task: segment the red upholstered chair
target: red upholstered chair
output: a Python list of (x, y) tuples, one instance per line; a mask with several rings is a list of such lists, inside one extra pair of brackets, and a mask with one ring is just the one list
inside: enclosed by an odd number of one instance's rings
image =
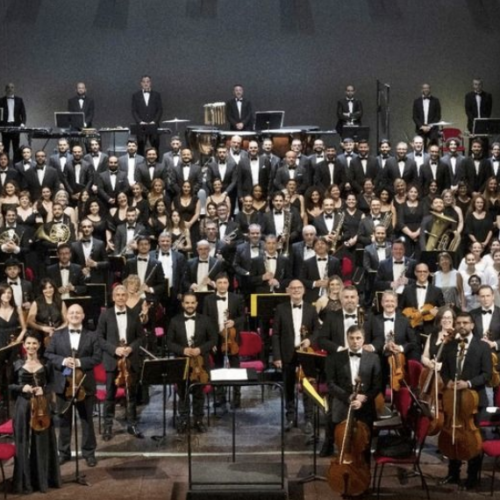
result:
[[(241, 344), (239, 350), (240, 364), (240, 368), (253, 369), (258, 373), (262, 373), (265, 368), (264, 363), (261, 359), (263, 344), (261, 337), (257, 333), (249, 331), (244, 331), (240, 333)], [(262, 385), (262, 402), (264, 399), (264, 389)]]
[(406, 368), (406, 381), (412, 390), (413, 390), (419, 386), (419, 380), (421, 373), (423, 369), (423, 365), (419, 361), (415, 360), (408, 360)]
[[(427, 499), (430, 499), (429, 490), (420, 466), (420, 456), (429, 430), (430, 418), (423, 416), (419, 416), (416, 423), (415, 442), (412, 452), (406, 457), (397, 458), (393, 457), (385, 456), (383, 448), (376, 451), (374, 458), (375, 465), (373, 477), (373, 487), (377, 489), (377, 498), (380, 498), (380, 490), (382, 477), (385, 465), (394, 465), (398, 466), (407, 465), (412, 466), (416, 469), (420, 476), (423, 489), (426, 491)], [(379, 474), (377, 482), (377, 473)]]
[(14, 420), (10, 419), (0, 425), (0, 438), (13, 435), (13, 421)]
[(450, 152), (446, 145), (446, 142), (451, 139), (458, 139), (459, 144), (456, 151), (464, 153), (465, 152), (465, 148), (463, 144), (463, 134), (461, 130), (457, 128), (443, 128), (441, 132), (442, 150), (443, 154)]
[(5, 473), (3, 463), (14, 458), (16, 451), (15, 445), (11, 443), (0, 443), (0, 467), (2, 475), (2, 480), (4, 487), (4, 498), (7, 499), (7, 489), (5, 477)]
[[(494, 459), (491, 480), (491, 489), (490, 491), (492, 497), (494, 493), (494, 488), (495, 472), (498, 465), (498, 460), (500, 457), (500, 439), (493, 439), (484, 441), (482, 446), (483, 454)], [(483, 464), (484, 466), (484, 459)]]
[[(98, 429), (101, 434), (101, 405), (103, 405), (106, 399), (106, 372), (102, 363), (94, 367), (94, 376), (96, 383), (97, 387), (95, 396), (95, 400), (97, 405), (98, 413)], [(117, 401), (121, 399), (126, 398), (126, 393), (124, 388), (117, 388), (115, 400)]]

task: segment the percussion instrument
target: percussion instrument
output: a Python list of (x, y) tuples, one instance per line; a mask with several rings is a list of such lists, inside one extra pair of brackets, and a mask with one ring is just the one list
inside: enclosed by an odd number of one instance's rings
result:
[(221, 142), (225, 142), (227, 148), (231, 147), (230, 146), (230, 142), (231, 138), (236, 135), (242, 138), (242, 142), (241, 149), (247, 150), (250, 141), (257, 139), (257, 132), (253, 131), (220, 131), (219, 133), (221, 140)]
[(219, 130), (216, 128), (205, 126), (188, 126), (186, 129), (186, 141), (191, 150), (197, 150), (201, 155), (210, 156), (216, 146), (219, 135)]
[(204, 121), (205, 125), (220, 126), (226, 124), (226, 119), (225, 102), (215, 102), (213, 103), (208, 103), (204, 105)]

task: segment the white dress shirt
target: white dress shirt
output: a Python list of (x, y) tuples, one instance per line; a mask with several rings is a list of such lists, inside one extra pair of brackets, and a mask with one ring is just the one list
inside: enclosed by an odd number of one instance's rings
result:
[(294, 303), (291, 304), (292, 312), (292, 317), (294, 333), (294, 347), (299, 349), (301, 341), (301, 332), (303, 312), (303, 303), (297, 305), (301, 307), (294, 307)]
[[(189, 348), (194, 346), (195, 328), (195, 326), (196, 320), (188, 320), (186, 322), (185, 320), (186, 337)], [(195, 318), (197, 314), (195, 314), (191, 316), (185, 314), (183, 318)]]
[[(119, 337), (120, 341), (124, 341), (126, 344), (127, 340), (127, 326), (128, 321), (127, 318), (126, 309), (125, 307), (122, 311), (116, 307), (115, 306), (115, 311), (117, 323)], [(119, 312), (125, 312), (125, 314), (116, 314)]]

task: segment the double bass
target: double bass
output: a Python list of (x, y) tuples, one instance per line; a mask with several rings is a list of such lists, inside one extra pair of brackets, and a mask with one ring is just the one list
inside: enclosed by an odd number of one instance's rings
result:
[(352, 403), (361, 390), (361, 380), (358, 376), (352, 395), (350, 397), (350, 404), (348, 412), (347, 419), (336, 426), (335, 433), (335, 444), (340, 451), (339, 456), (332, 459), (329, 469), (327, 479), (332, 490), (338, 493), (343, 497), (349, 497), (361, 495), (368, 489), (371, 480), (370, 467), (363, 456), (366, 449), (370, 444), (370, 430), (366, 424), (355, 419)]

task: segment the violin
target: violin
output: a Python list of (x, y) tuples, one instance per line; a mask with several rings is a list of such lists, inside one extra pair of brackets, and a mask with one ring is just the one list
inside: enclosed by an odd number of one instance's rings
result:
[[(33, 394), (30, 401), (31, 407), (31, 414), (30, 425), (33, 430), (38, 432), (43, 431), (49, 428), (51, 423), (51, 417), (49, 403), (45, 395), (37, 395)], [(40, 387), (37, 378), (36, 374), (33, 374), (34, 382), (36, 387)]]
[(202, 355), (189, 357), (190, 375), (190, 381), (194, 383), (200, 383), (205, 384), (209, 382), (209, 377), (208, 373), (205, 368), (204, 364), (204, 359)]
[[(117, 362), (117, 375), (115, 379), (115, 383), (116, 387), (125, 387), (127, 391), (130, 383), (131, 373), (130, 374), (131, 364), (130, 359), (126, 356), (121, 356)], [(120, 347), (126, 347), (126, 342), (123, 338), (120, 342)]]
[[(222, 353), (226, 353), (230, 355), (237, 355), (239, 352), (239, 346), (236, 339), (237, 335), (237, 332), (235, 327), (228, 328), (226, 325), (220, 333), (223, 339), (221, 349)], [(225, 322), (229, 321), (229, 311), (227, 310), (224, 312)]]
[[(339, 456), (332, 459), (329, 469), (327, 479), (332, 490), (340, 494), (342, 498), (356, 496), (363, 494), (368, 489), (371, 480), (370, 471), (370, 467), (364, 457), (364, 452), (370, 443), (370, 432), (368, 427), (365, 423), (358, 421), (354, 418), (354, 411), (351, 404), (348, 411), (347, 419), (336, 426), (335, 433), (335, 443), (340, 452)], [(350, 401), (352, 402), (360, 392), (361, 388), (361, 380), (358, 376)]]
[[(392, 390), (396, 392), (400, 390), (401, 384), (405, 377), (405, 355), (401, 352), (396, 353), (390, 352), (388, 359), (390, 370), (390, 385)], [(388, 342), (394, 342), (394, 333), (392, 330), (388, 336)]]
[[(466, 461), (477, 456), (482, 452), (482, 439), (480, 431), (474, 422), (474, 415), (478, 410), (479, 397), (476, 391), (469, 389), (458, 390), (456, 385), (459, 379), (458, 370), (457, 370), (454, 382), (456, 383), (452, 389), (448, 388), (443, 392), (443, 408), (445, 416), (443, 427), (439, 436), (438, 444), (440, 451), (450, 459)], [(465, 348), (465, 342), (461, 342), (459, 346), (463, 355)]]
[(407, 307), (403, 309), (402, 314), (406, 316), (410, 321), (411, 327), (414, 328), (423, 324), (424, 322), (433, 321), (436, 315), (432, 312), (435, 310), (435, 306), (427, 303), (428, 304), (424, 304), (420, 310), (416, 308), (411, 307)]
[[(492, 364), (492, 374), (490, 379), (487, 384), (488, 387), (495, 388), (500, 385), (500, 374), (497, 367), (498, 367), (498, 361), (499, 363), (498, 356), (493, 348), (491, 352)], [(490, 341), (494, 340), (493, 339), (491, 330), (487, 330), (483, 335), (483, 337)]]
[[(76, 367), (72, 369), (72, 373), (66, 376), (66, 384), (65, 395), (66, 399), (70, 400), (74, 398), (77, 402), (83, 401), (86, 395), (85, 389), (83, 387), (83, 382), (86, 376), (81, 368)], [(72, 358), (76, 360), (76, 352), (72, 349)]]

